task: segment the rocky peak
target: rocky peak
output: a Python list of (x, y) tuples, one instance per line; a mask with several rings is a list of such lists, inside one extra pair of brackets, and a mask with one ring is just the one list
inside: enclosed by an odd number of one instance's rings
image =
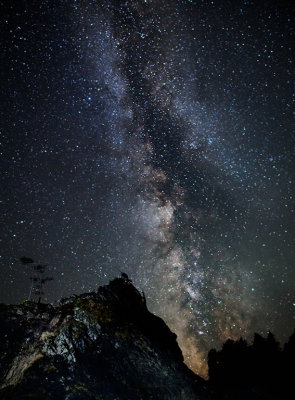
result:
[(204, 381), (189, 370), (183, 362), (182, 354), (176, 340), (176, 335), (171, 332), (163, 320), (149, 312), (146, 306), (145, 297), (132, 284), (127, 277), (113, 279), (109, 285), (98, 288), (97, 292), (87, 293), (63, 299), (56, 305), (28, 302), (18, 305), (0, 305), (0, 378), (1, 388), (0, 397), (4, 399), (90, 399), (129, 399), (207, 399)]

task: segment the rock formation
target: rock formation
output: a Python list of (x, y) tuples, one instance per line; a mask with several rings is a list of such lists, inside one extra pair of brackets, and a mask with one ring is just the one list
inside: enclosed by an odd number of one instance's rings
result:
[(18, 305), (0, 305), (0, 399), (85, 400), (127, 400), (140, 399), (203, 400), (207, 399), (205, 382), (186, 367), (176, 337), (162, 320), (148, 311), (144, 297), (134, 287), (129, 279), (115, 278), (109, 285), (98, 288), (97, 292), (83, 294), (62, 300), (56, 305), (28, 302)]

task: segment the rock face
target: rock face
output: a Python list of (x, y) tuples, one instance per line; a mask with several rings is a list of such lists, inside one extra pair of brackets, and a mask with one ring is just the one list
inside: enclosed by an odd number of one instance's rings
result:
[(144, 298), (126, 278), (117, 278), (104, 287), (100, 287), (96, 293), (89, 293), (64, 299), (57, 306), (27, 302), (21, 305), (0, 305), (0, 399), (66, 399), (105, 400), (160, 399), (207, 400), (205, 381), (191, 372), (184, 364), (181, 351), (176, 341), (176, 335), (172, 333), (164, 322), (147, 310)]

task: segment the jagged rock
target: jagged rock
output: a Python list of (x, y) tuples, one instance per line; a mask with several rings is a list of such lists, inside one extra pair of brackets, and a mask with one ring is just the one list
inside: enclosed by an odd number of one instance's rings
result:
[(175, 334), (171, 332), (165, 323), (147, 310), (145, 299), (133, 286), (130, 281), (123, 278), (117, 278), (108, 285), (98, 289), (97, 293), (89, 293), (64, 299), (56, 306), (28, 302), (21, 305), (0, 305), (0, 399), (29, 399), (104, 400), (162, 399), (203, 400), (208, 399), (204, 381), (185, 366), (180, 348), (177, 343)]

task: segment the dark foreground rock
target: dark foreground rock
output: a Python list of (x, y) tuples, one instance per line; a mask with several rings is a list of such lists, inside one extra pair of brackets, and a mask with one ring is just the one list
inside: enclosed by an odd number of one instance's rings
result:
[(128, 279), (116, 278), (108, 286), (100, 287), (96, 293), (90, 293), (65, 299), (57, 306), (30, 302), (20, 305), (0, 305), (0, 398), (5, 399), (104, 400), (160, 399), (207, 400), (205, 382), (189, 370), (184, 363), (181, 351), (176, 341), (176, 335), (172, 333), (164, 322), (147, 310), (144, 297), (135, 289)]

